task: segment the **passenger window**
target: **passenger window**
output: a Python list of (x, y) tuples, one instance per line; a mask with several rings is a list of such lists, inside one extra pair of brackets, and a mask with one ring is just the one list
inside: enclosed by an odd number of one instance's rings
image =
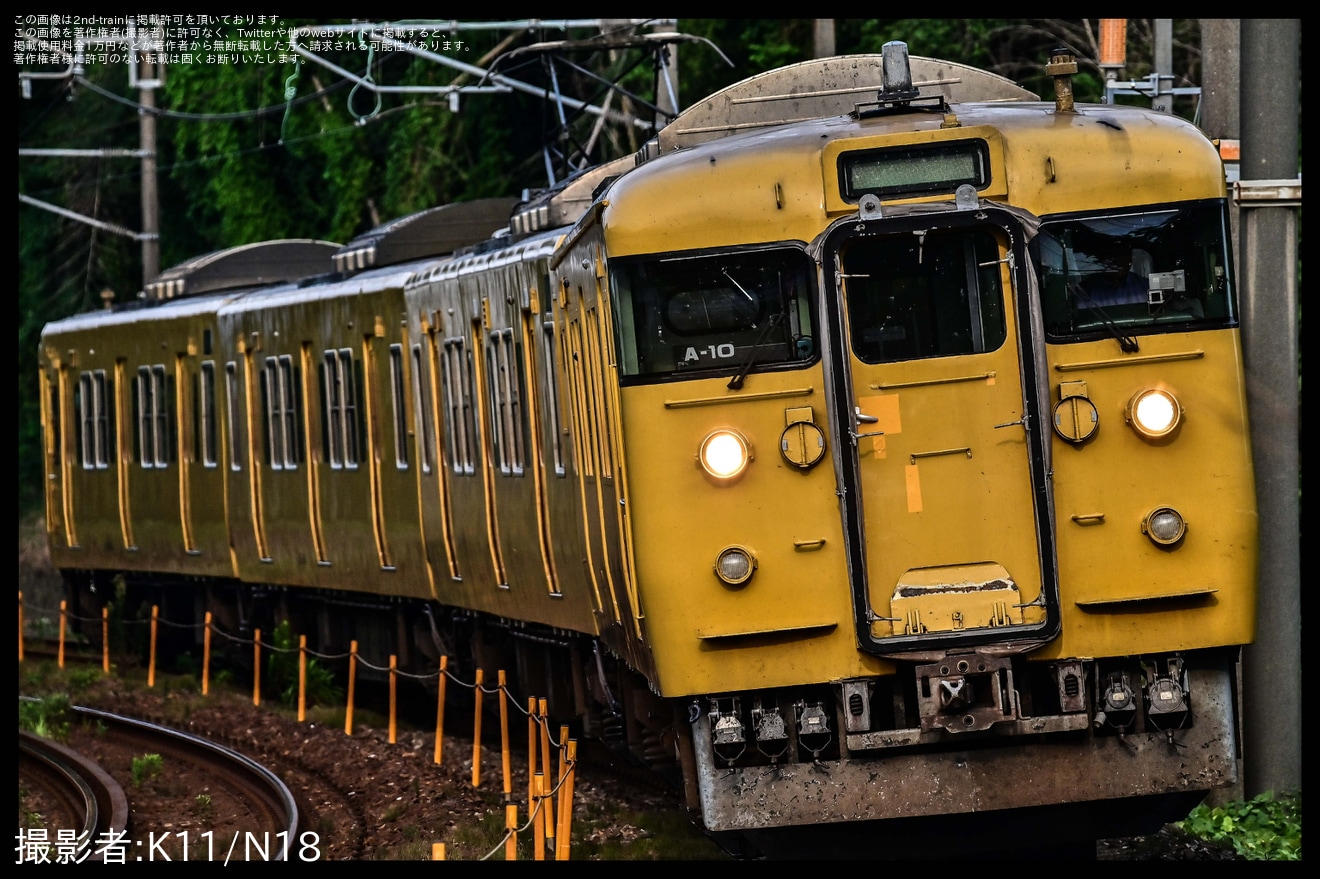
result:
[(107, 378), (104, 369), (81, 373), (77, 390), (76, 405), (80, 420), (79, 443), (81, 447), (81, 460), (84, 469), (106, 469), (113, 453), (113, 441), (111, 411)]
[(406, 417), (406, 398), (404, 390), (404, 374), (402, 346), (396, 343), (390, 345), (389, 349), (395, 449), (396, 453), (396, 468), (404, 471), (409, 467), (407, 440), (408, 436)]

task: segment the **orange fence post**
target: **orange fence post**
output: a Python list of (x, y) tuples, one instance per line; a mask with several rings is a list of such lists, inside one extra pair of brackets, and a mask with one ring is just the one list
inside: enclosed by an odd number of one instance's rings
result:
[(567, 757), (568, 768), (567, 773), (563, 778), (560, 795), (560, 825), (556, 855), (556, 860), (569, 860), (570, 852), (571, 830), (576, 763), (576, 740), (568, 740)]
[(108, 607), (102, 607), (102, 659), (103, 673), (108, 675), (110, 671), (109, 629), (108, 616)]
[(538, 771), (535, 775), (533, 785), (536, 792), (536, 800), (535, 807), (531, 811), (534, 829), (534, 860), (540, 861), (545, 859), (545, 834), (543, 816), (540, 810), (544, 808), (546, 801), (543, 797), (545, 780), (544, 775)]
[(473, 757), (472, 784), (474, 788), (479, 788), (480, 782), (480, 758), (482, 721), (483, 687), (484, 678), (483, 669), (477, 668), (476, 673), (474, 723), (473, 742)]
[(433, 761), (436, 765), (440, 765), (443, 759), (442, 748), (444, 715), (447, 687), (447, 656), (441, 656), (440, 661), (438, 683), (438, 697), (435, 740)]
[(148, 681), (149, 688), (154, 688), (157, 650), (157, 639), (158, 631), (159, 609), (158, 605), (153, 605), (152, 610), (150, 626), (150, 635)]
[(535, 697), (528, 697), (528, 795), (527, 800), (529, 815), (532, 813), (536, 791), (535, 778), (537, 763), (537, 742), (536, 709), (537, 701)]
[(512, 785), (511, 772), (511, 762), (507, 705), (506, 672), (501, 669), (498, 673), (498, 686), (499, 709), (501, 728), (501, 740), (503, 783), (504, 800), (506, 804), (510, 802)]
[(202, 695), (206, 696), (209, 692), (209, 674), (210, 664), (213, 617), (211, 611), (206, 611), (204, 619), (203, 671), (202, 676)]
[(306, 718), (306, 694), (307, 660), (306, 637), (305, 634), (299, 636), (299, 687), (298, 722), (304, 722)]
[(433, 843), (432, 846), (431, 860), (436, 861), (441, 861), (446, 860), (446, 847), (444, 843)]
[[(553, 768), (550, 757), (550, 740), (548, 710), (548, 700), (542, 697), (538, 702), (538, 722), (540, 726), (541, 738), (541, 764), (544, 774), (545, 787), (544, 793), (548, 793), (553, 787)], [(545, 812), (544, 817), (546, 829), (546, 836), (553, 840), (555, 830), (553, 800), (547, 797), (544, 803)]]
[(65, 660), (66, 611), (67, 607), (67, 600), (61, 600), (60, 605), (59, 637), (58, 642), (58, 650), (57, 655), (59, 668), (64, 668)]
[(18, 661), (24, 661), (24, 619), (23, 594), (20, 589), (18, 592)]
[(505, 809), (507, 834), (505, 849), (505, 861), (511, 861), (517, 860), (517, 804), (508, 804)]
[[(569, 729), (567, 725), (561, 725), (560, 730), (559, 748), (558, 795), (556, 799), (556, 815), (558, 819), (555, 825), (555, 836), (557, 843), (562, 842), (565, 846), (568, 841), (559, 834), (564, 822), (564, 811), (565, 789), (564, 785), (567, 769), (567, 746)], [(560, 859), (558, 845), (556, 850), (556, 859)]]
[(345, 721), (345, 734), (351, 737), (352, 733), (355, 689), (356, 666), (358, 646), (358, 641), (352, 640), (350, 646), (350, 651), (348, 671), (347, 699)]
[(390, 658), (389, 671), (389, 743), (394, 744), (397, 740), (397, 677), (396, 673), (397, 665), (397, 655), (392, 654)]
[(253, 702), (254, 706), (260, 706), (260, 680), (261, 658), (261, 632), (260, 628), (254, 628), (254, 668), (253, 691)]

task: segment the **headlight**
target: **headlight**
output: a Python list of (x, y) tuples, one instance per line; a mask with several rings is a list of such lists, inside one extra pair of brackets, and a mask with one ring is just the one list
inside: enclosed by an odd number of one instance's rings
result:
[(749, 580), (757, 566), (756, 560), (747, 549), (740, 546), (730, 546), (721, 551), (716, 560), (714, 568), (716, 575), (725, 583), (729, 585), (740, 585)]
[(1158, 389), (1144, 389), (1133, 396), (1128, 405), (1126, 415), (1128, 421), (1139, 434), (1152, 439), (1168, 436), (1176, 429), (1181, 419), (1182, 411), (1178, 401), (1170, 392)]
[(1178, 511), (1169, 507), (1162, 507), (1151, 511), (1142, 521), (1142, 531), (1154, 542), (1161, 545), (1171, 545), (1177, 543), (1186, 534), (1186, 522)]
[(705, 471), (716, 479), (724, 481), (731, 480), (743, 473), (752, 457), (749, 444), (741, 434), (732, 430), (722, 429), (713, 432), (704, 439), (699, 450), (698, 458)]

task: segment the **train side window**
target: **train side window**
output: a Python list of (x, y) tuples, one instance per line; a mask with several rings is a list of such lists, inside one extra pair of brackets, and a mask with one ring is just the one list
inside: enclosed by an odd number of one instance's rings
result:
[(197, 433), (200, 453), (199, 458), (205, 467), (217, 467), (217, 427), (215, 397), (215, 361), (203, 361), (198, 377), (198, 401), (197, 410), (199, 421)]
[(847, 278), (846, 295), (850, 339), (854, 354), (863, 362), (876, 363), (987, 352), (998, 349), (1007, 339), (999, 246), (994, 236), (985, 228), (860, 238), (849, 243), (840, 254), (840, 270)]
[(419, 423), (419, 453), (423, 473), (430, 473), (432, 468), (432, 458), (434, 446), (432, 405), (430, 387), (424, 380), (422, 349), (420, 343), (412, 346), (414, 398), (414, 405)]
[(164, 365), (158, 364), (152, 367), (152, 379), (155, 386), (156, 451), (158, 467), (166, 467), (177, 459), (177, 438), (174, 423), (176, 392), (174, 377), (168, 374)]
[(496, 461), (502, 474), (522, 475), (525, 465), (524, 442), (522, 376), (512, 328), (492, 331), (488, 336), (486, 361), (491, 413), (492, 438)]
[(396, 454), (396, 467), (400, 470), (407, 470), (409, 465), (407, 444), (406, 399), (404, 388), (402, 345), (394, 342), (389, 348), (395, 448)]
[(352, 350), (345, 348), (324, 352), (325, 431), (327, 437), (326, 450), (330, 465), (335, 469), (355, 469), (359, 462), (359, 446), (355, 365)]
[(143, 366), (138, 368), (137, 376), (133, 388), (135, 420), (135, 441), (140, 467), (149, 468), (154, 466), (153, 444), (151, 438), (154, 433), (154, 421), (149, 414), (152, 410), (151, 405), (151, 391), (150, 368)]
[(237, 365), (233, 360), (225, 364), (226, 376), (227, 406), (227, 439), (232, 471), (241, 471), (243, 466), (243, 448), (239, 405), (241, 398), (240, 386), (237, 374)]
[(167, 467), (172, 455), (172, 410), (168, 392), (169, 386), (164, 365), (158, 365), (139, 367), (135, 390), (137, 418), (139, 462), (144, 469)]
[(337, 376), (337, 354), (333, 351), (325, 351), (320, 369), (321, 375), (321, 396), (323, 447), (327, 463), (334, 469), (341, 469), (343, 465), (343, 443), (342, 432), (339, 428), (342, 417), (341, 385)]
[(112, 453), (112, 439), (110, 409), (105, 370), (95, 370), (80, 374), (75, 404), (79, 413), (80, 425), (79, 437), (82, 465), (84, 469), (107, 469)]
[(284, 422), (280, 408), (280, 393), (278, 377), (278, 361), (276, 357), (266, 357), (262, 374), (262, 386), (263, 408), (266, 418), (266, 456), (268, 466), (273, 470), (283, 470), (285, 457), (285, 439), (283, 433)]
[(490, 334), (487, 341), (485, 359), (487, 392), (490, 408), (491, 437), (495, 461), (501, 473), (506, 475), (510, 472), (509, 449), (509, 434), (507, 422), (507, 412), (508, 404), (504, 378), (506, 373), (500, 362), (502, 346), (500, 333), (496, 331)]
[[(560, 415), (559, 384), (562, 371), (556, 353), (554, 322), (551, 314), (546, 314), (541, 321), (541, 338), (543, 358), (545, 363), (546, 407), (548, 415), (550, 442), (554, 471), (558, 477), (564, 477), (566, 473), (564, 462)], [(546, 284), (548, 290), (548, 278)]]
[(526, 464), (526, 436), (527, 430), (525, 402), (526, 396), (521, 346), (513, 329), (509, 327), (502, 332), (503, 344), (502, 356), (509, 407), (508, 415), (510, 431), (511, 464), (515, 475), (523, 474)]
[(300, 401), (295, 369), (290, 355), (266, 357), (262, 389), (267, 420), (267, 452), (269, 464), (273, 470), (296, 469), (301, 460), (300, 420), (298, 414)]
[(80, 428), (77, 433), (78, 453), (83, 469), (94, 469), (93, 446), (94, 446), (93, 435), (94, 415), (91, 404), (92, 396), (91, 373), (85, 372), (80, 374), (78, 384), (74, 390), (74, 408), (77, 415)]
[(444, 340), (444, 356), (442, 360), (443, 386), (446, 409), (449, 416), (446, 420), (449, 434), (449, 443), (452, 466), (455, 473), (470, 475), (475, 472), (473, 453), (475, 442), (474, 412), (472, 408), (471, 359), (462, 337), (452, 337)]

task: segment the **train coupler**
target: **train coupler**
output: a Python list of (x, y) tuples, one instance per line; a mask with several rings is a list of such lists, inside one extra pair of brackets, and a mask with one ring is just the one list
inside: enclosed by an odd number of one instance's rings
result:
[(917, 698), (922, 732), (942, 729), (950, 734), (985, 730), (998, 723), (1018, 721), (1020, 714), (1010, 659), (972, 653), (948, 655), (938, 662), (916, 666)]

